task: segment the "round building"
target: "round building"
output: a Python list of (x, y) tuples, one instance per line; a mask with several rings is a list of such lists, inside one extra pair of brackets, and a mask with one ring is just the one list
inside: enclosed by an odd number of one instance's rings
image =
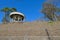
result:
[(19, 12), (12, 12), (11, 14), (10, 12), (10, 17), (13, 21), (14, 22), (22, 22), (24, 19), (24, 14)]

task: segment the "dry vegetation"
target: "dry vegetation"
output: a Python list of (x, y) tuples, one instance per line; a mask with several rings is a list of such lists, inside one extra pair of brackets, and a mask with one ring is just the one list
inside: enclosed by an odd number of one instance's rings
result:
[(44, 22), (38, 21), (34, 21), (36, 22), (31, 22), (19, 23), (12, 23), (4, 24), (0, 24), (0, 37), (5, 36), (18, 36), (16, 37), (21, 36), (27, 36), (25, 35), (30, 36), (48, 36), (45, 29), (47, 29), (49, 34), (50, 37), (51, 35), (52, 40), (53, 38), (52, 39), (53, 36), (57, 36), (57, 37), (56, 39), (55, 37), (54, 40), (59, 40), (60, 40), (60, 39), (59, 39), (60, 37), (59, 37), (58, 39), (58, 36), (60, 36), (60, 23), (59, 21), (55, 22), (46, 22), (42, 21)]

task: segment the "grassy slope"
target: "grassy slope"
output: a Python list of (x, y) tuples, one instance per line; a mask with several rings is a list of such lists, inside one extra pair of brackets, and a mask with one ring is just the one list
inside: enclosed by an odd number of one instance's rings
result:
[(14, 23), (2, 24), (0, 26), (0, 36), (15, 35), (18, 35), (23, 36), (27, 34), (29, 36), (46, 36), (47, 34), (45, 30), (46, 28), (48, 31), (50, 36), (60, 36), (60, 22), (56, 22), (50, 23), (46, 22), (36, 21), (37, 22), (32, 22), (20, 23)]

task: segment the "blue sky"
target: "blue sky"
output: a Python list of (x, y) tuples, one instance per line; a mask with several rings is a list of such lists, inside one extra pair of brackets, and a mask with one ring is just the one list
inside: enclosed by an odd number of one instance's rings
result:
[[(25, 18), (26, 16), (25, 21), (33, 21), (41, 18), (42, 16), (43, 18), (43, 14), (40, 12), (42, 8), (42, 5), (45, 0), (0, 0), (0, 9), (5, 8), (3, 7), (16, 8), (18, 12), (22, 12), (25, 16)], [(4, 15), (4, 13), (3, 12), (0, 12), (0, 23), (2, 19)]]

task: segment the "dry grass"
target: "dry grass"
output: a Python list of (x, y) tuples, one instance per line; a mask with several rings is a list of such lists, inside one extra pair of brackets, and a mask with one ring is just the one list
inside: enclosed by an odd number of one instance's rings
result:
[(59, 21), (55, 22), (50, 22), (52, 23), (48, 22), (46, 22), (42, 21), (44, 22), (38, 21), (34, 21), (36, 22), (31, 22), (19, 23), (14, 23), (2, 24), (0, 26), (0, 36), (26, 36), (24, 35), (31, 36), (47, 36), (47, 34), (45, 30), (46, 29), (47, 29), (50, 36), (60, 36), (60, 22)]

